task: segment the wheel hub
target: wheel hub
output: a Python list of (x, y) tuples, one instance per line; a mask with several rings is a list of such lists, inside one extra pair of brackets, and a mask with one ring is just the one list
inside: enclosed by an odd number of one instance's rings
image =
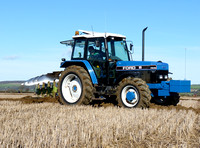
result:
[(126, 94), (126, 99), (131, 102), (132, 101), (135, 99), (135, 93), (130, 91)]
[(77, 90), (77, 86), (75, 85), (74, 84), (72, 88), (73, 92), (76, 92)]

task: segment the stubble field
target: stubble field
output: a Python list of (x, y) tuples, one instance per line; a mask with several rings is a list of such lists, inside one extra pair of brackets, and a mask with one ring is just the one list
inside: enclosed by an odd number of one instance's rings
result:
[(103, 107), (81, 106), (64, 106), (59, 104), (54, 100), (49, 98), (41, 99), (22, 96), (18, 94), (0, 94), (0, 147), (80, 147), (142, 147), (183, 147), (200, 148), (200, 98), (196, 97), (181, 97), (179, 105), (175, 107), (173, 106), (165, 107), (152, 104), (149, 109), (141, 109), (137, 108), (133, 109), (127, 109), (115, 107), (107, 105)]

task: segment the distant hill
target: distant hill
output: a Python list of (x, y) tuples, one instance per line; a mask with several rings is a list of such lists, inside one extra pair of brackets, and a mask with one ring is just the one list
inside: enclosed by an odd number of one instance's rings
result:
[(15, 83), (21, 83), (19, 84), (26, 82), (24, 81), (0, 81), (0, 84), (4, 84)]
[(191, 94), (194, 96), (200, 96), (200, 84), (195, 84), (191, 85)]
[(0, 81), (0, 92), (34, 92), (35, 88), (35, 86), (26, 86), (20, 85), (26, 81)]
[(200, 84), (193, 84), (192, 86), (191, 84), (191, 89), (200, 89)]

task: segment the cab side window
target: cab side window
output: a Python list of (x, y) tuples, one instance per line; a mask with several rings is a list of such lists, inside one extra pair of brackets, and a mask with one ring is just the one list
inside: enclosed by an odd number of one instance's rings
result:
[(106, 60), (106, 58), (104, 42), (99, 42), (99, 43), (98, 47), (95, 40), (91, 41), (88, 41), (87, 54), (87, 59), (90, 60), (99, 60), (103, 61), (101, 60)]
[(84, 58), (84, 52), (85, 44), (85, 40), (76, 40), (73, 54), (72, 58)]

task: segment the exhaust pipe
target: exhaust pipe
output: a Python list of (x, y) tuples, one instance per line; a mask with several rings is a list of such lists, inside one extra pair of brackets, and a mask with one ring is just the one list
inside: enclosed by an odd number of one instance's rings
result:
[(142, 34), (142, 61), (144, 61), (144, 47), (145, 35), (145, 31), (146, 31), (148, 27), (147, 27), (143, 29)]

